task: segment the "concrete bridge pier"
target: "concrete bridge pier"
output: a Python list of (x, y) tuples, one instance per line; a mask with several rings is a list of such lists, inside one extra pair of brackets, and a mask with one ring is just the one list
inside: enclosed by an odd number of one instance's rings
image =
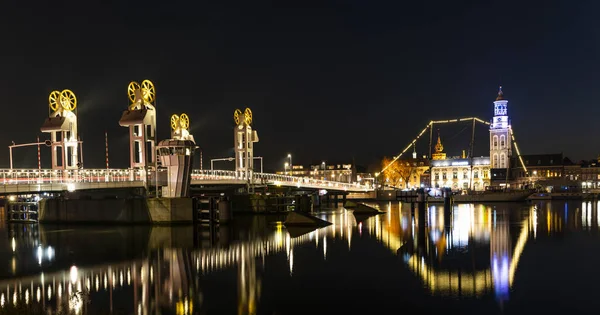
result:
[(331, 191), (326, 194), (320, 198), (323, 202), (323, 198), (327, 207), (331, 207), (332, 206), (336, 208), (340, 207), (340, 202), (341, 200), (341, 205), (344, 206), (346, 202), (346, 197), (347, 193), (345, 192), (331, 192)]
[(318, 194), (320, 193), (316, 192), (312, 194), (311, 195), (311, 196), (313, 200), (313, 207), (315, 207), (319, 209), (321, 209), (322, 197)]

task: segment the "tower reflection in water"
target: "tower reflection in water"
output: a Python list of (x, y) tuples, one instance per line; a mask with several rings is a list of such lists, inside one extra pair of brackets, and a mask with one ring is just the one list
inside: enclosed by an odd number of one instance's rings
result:
[[(340, 241), (351, 251), (354, 238), (374, 238), (381, 244), (400, 256), (402, 261), (433, 295), (467, 297), (491, 294), (501, 301), (507, 300), (517, 272), (518, 264), (527, 242), (542, 237), (561, 237), (564, 231), (582, 229), (599, 229), (598, 203), (560, 204), (545, 203), (522, 206), (510, 204), (491, 206), (457, 205), (450, 211), (444, 211), (443, 207), (432, 205), (422, 212), (398, 203), (382, 205), (385, 214), (357, 219), (349, 210), (319, 215), (333, 224), (318, 230), (287, 229), (280, 224), (272, 226), (258, 219), (243, 230), (247, 235), (235, 240), (227, 239), (237, 227), (219, 227), (217, 234), (188, 246), (179, 244), (174, 247), (173, 235), (200, 236), (178, 227), (149, 228), (151, 236), (138, 258), (107, 264), (65, 265), (61, 248), (52, 242), (43, 227), (10, 225), (6, 239), (0, 243), (13, 253), (14, 266), (7, 279), (0, 281), (0, 307), (23, 304), (36, 304), (50, 310), (69, 310), (77, 314), (85, 314), (88, 307), (108, 314), (117, 308), (127, 313), (144, 314), (170, 313), (185, 314), (202, 313), (206, 303), (203, 291), (206, 287), (205, 277), (221, 270), (235, 270), (237, 286), (237, 314), (255, 314), (260, 307), (263, 274), (266, 269), (265, 258), (279, 254), (287, 260), (288, 277), (295, 277), (295, 256), (300, 254), (296, 247), (314, 248), (323, 260), (327, 260), (328, 243), (339, 247)], [(35, 265), (38, 269), (28, 268), (28, 264)]]
[[(402, 233), (402, 245), (399, 252), (410, 269), (421, 278), (425, 286), (434, 294), (457, 296), (480, 296), (492, 293), (500, 300), (507, 300), (519, 255), (513, 255), (513, 246), (510, 232), (519, 233), (519, 231), (511, 231), (511, 223), (517, 223), (522, 212), (517, 209), (504, 208), (500, 205), (494, 207), (468, 204), (462, 204), (453, 207), (452, 211), (446, 211), (440, 206), (432, 205), (423, 212), (416, 211), (400, 211), (400, 221), (413, 221), (413, 224), (398, 224), (408, 230)], [(515, 230), (521, 229), (521, 233), (526, 235), (518, 239), (524, 242), (527, 238), (527, 218), (523, 225), (514, 225)], [(516, 244), (515, 251), (525, 244)], [(528, 211), (535, 211), (533, 207)]]
[(600, 217), (598, 213), (600, 202), (587, 202), (544, 202), (527, 205), (511, 204), (498, 204), (491, 206), (465, 204), (455, 205), (451, 211), (444, 211), (442, 206), (431, 205), (423, 212), (400, 206), (390, 207), (398, 212), (398, 223), (393, 218), (383, 225), (378, 222), (372, 225), (376, 230), (371, 231), (393, 250), (398, 243), (402, 244), (398, 253), (412, 272), (420, 277), (425, 287), (434, 295), (465, 297), (492, 294), (500, 301), (508, 300), (510, 290), (514, 284), (519, 262), (527, 243), (541, 237), (561, 237), (566, 231), (587, 230), (598, 230), (600, 226)]

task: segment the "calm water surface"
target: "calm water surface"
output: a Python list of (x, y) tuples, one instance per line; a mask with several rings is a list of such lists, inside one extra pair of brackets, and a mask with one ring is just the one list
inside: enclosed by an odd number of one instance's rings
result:
[(376, 314), (387, 313), (424, 314), (433, 313), (460, 314), (598, 314), (600, 309), (598, 284), (600, 279), (600, 219), (597, 202), (547, 202), (530, 204), (455, 205), (451, 212), (433, 204), (423, 213), (411, 210), (409, 205), (396, 203), (378, 204), (385, 214), (369, 217), (356, 217), (346, 209), (317, 215), (335, 224), (319, 230), (289, 229), (275, 223), (281, 216), (238, 216), (232, 224), (211, 230), (205, 227), (93, 226), (15, 225), (6, 223), (0, 209), (0, 312), (14, 306), (42, 308), (51, 313), (66, 311), (82, 314), (321, 314), (355, 313)]

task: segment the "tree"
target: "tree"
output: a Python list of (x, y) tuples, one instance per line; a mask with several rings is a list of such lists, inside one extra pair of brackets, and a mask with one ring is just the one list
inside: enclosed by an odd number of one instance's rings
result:
[(399, 160), (394, 161), (390, 158), (384, 157), (382, 161), (382, 169), (386, 169), (383, 172), (383, 178), (386, 183), (391, 186), (402, 188), (407, 188), (407, 185), (410, 181), (412, 176), (416, 174), (417, 170), (417, 166), (410, 162), (411, 161), (397, 159)]

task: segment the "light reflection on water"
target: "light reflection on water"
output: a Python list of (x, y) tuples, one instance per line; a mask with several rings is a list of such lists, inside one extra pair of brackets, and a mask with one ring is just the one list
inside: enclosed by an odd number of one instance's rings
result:
[[(330, 264), (335, 264), (341, 277), (355, 277), (356, 267), (344, 266), (382, 266), (375, 273), (399, 277), (401, 270), (409, 271), (410, 277), (386, 286), (411, 286), (416, 279), (431, 297), (452, 297), (467, 301), (474, 298), (488, 298), (494, 301), (492, 309), (509, 302), (517, 279), (524, 276), (519, 271), (519, 264), (530, 243), (544, 237), (562, 236), (565, 232), (599, 231), (598, 202), (563, 203), (472, 205), (455, 205), (451, 213), (436, 205), (431, 205), (422, 213), (406, 204), (390, 203), (376, 205), (387, 213), (370, 217), (354, 216), (351, 211), (340, 210), (315, 215), (333, 224), (322, 229), (288, 228), (275, 222), (278, 218), (266, 216), (238, 217), (232, 226), (222, 226), (210, 231), (205, 228), (187, 227), (69, 227), (14, 225), (3, 224), (5, 238), (0, 241), (0, 285), (0, 307), (23, 304), (33, 304), (57, 311), (64, 308), (80, 315), (90, 310), (122, 310), (128, 313), (153, 314), (160, 310), (166, 314), (192, 314), (218, 311), (222, 313), (254, 314), (269, 311), (291, 312), (294, 303), (273, 301), (282, 287), (297, 293), (292, 280), (301, 281), (305, 285), (344, 290), (343, 284), (317, 281), (310, 276)], [(364, 290), (388, 292), (368, 278), (360, 278)], [(397, 261), (394, 268), (389, 267), (392, 261)], [(362, 253), (359, 258), (350, 252)], [(236, 308), (229, 306), (234, 300)]]

